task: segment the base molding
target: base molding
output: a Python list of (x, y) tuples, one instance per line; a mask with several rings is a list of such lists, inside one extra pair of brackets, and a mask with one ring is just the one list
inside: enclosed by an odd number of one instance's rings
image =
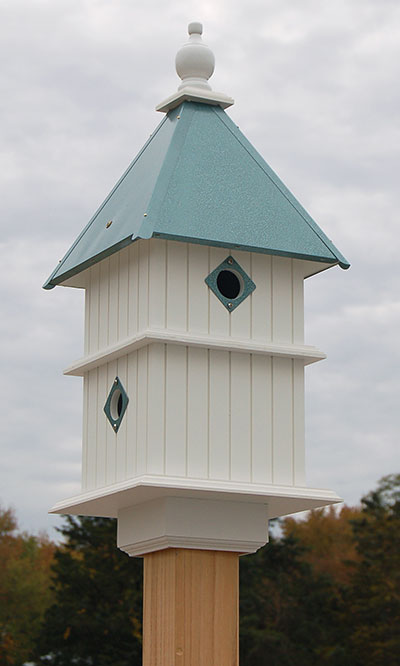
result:
[(236, 501), (193, 499), (174, 497), (166, 497), (123, 509), (118, 512), (118, 529), (117, 544), (119, 548), (131, 556), (139, 556), (149, 553), (170, 548), (185, 548), (199, 550), (226, 551), (244, 554), (253, 553), (268, 542), (268, 510), (267, 505)]

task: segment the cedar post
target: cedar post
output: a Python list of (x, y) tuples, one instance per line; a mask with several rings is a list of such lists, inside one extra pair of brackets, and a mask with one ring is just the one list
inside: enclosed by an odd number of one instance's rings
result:
[(173, 548), (144, 555), (143, 662), (143, 666), (238, 666), (238, 554), (229, 552)]

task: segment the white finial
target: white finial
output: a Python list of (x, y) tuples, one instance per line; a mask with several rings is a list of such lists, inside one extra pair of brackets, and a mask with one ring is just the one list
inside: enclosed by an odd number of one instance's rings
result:
[(175, 63), (177, 72), (182, 81), (178, 89), (181, 90), (186, 87), (199, 87), (211, 90), (208, 80), (213, 74), (215, 63), (214, 55), (210, 48), (203, 42), (201, 37), (203, 30), (202, 24), (197, 22), (193, 22), (188, 25), (189, 41), (181, 47), (177, 53)]
[(179, 49), (175, 60), (176, 70), (182, 81), (176, 93), (172, 95), (156, 107), (156, 110), (166, 112), (178, 106), (184, 101), (191, 101), (219, 105), (223, 108), (230, 106), (234, 103), (233, 99), (224, 94), (212, 91), (211, 87), (208, 82), (214, 71), (215, 61), (214, 55), (210, 48), (202, 41), (203, 25), (199, 22), (191, 22), (188, 26), (189, 40)]

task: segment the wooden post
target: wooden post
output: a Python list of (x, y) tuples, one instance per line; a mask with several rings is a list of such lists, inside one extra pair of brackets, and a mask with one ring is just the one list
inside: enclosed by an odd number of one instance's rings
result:
[(229, 552), (186, 549), (168, 549), (144, 555), (143, 662), (143, 666), (238, 666), (238, 554)]

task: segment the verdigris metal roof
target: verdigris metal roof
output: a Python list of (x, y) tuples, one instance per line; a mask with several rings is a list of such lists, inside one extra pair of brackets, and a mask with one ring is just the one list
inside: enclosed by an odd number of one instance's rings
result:
[(136, 240), (157, 237), (298, 258), (325, 263), (338, 264), (343, 268), (348, 268), (349, 264), (223, 110), (218, 106), (186, 101), (168, 113), (53, 272), (44, 287), (51, 288)]

